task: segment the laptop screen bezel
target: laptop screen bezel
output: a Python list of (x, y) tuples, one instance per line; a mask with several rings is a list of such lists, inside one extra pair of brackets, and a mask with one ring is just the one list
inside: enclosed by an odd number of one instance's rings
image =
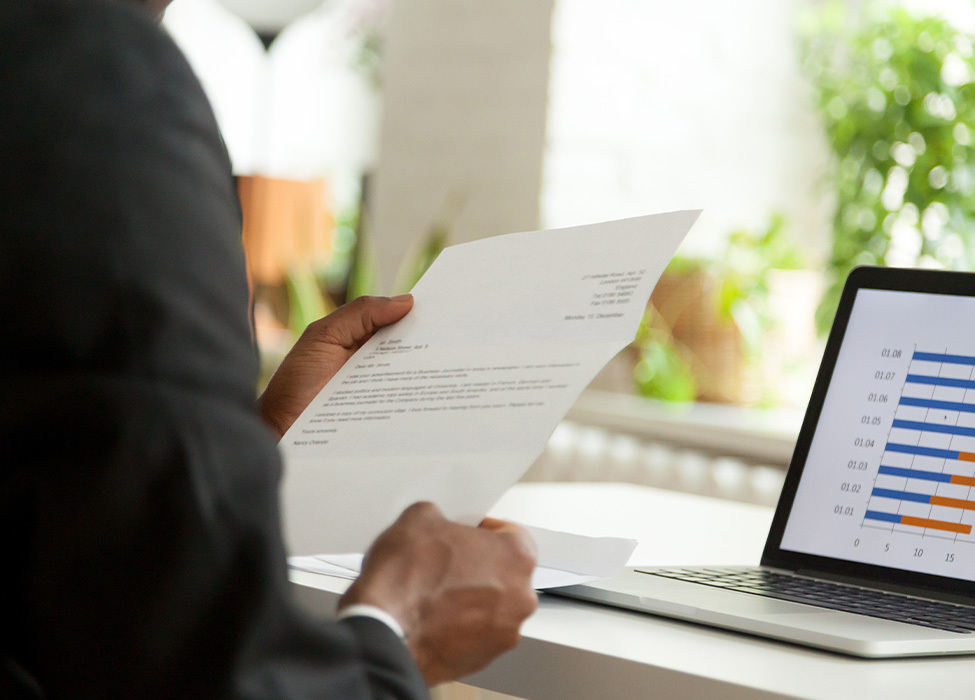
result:
[(975, 297), (975, 273), (919, 269), (863, 266), (853, 269), (845, 283), (834, 322), (828, 337), (822, 361), (800, 430), (761, 560), (763, 566), (863, 581), (866, 585), (874, 582), (885, 587), (895, 586), (924, 592), (933, 597), (961, 597), (975, 602), (975, 582), (959, 579), (786, 550), (780, 547), (830, 383), (857, 294), (862, 289), (872, 289)]

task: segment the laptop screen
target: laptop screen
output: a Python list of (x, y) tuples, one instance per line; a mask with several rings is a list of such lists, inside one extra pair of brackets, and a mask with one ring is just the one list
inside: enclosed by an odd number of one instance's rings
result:
[[(770, 542), (777, 541), (779, 554), (810, 555), (877, 567), (975, 582), (975, 297), (961, 293), (975, 294), (975, 275), (867, 269), (851, 276), (834, 328), (783, 496)], [(916, 278), (922, 291), (911, 289)], [(944, 294), (939, 290), (938, 279), (944, 281)]]

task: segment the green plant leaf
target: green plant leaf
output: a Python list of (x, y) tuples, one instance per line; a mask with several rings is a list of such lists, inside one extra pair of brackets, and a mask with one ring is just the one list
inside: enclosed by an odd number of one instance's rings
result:
[[(940, 17), (927, 17), (886, 2), (867, 1), (858, 14), (852, 4), (831, 0), (805, 12), (800, 27), (801, 67), (814, 88), (814, 101), (835, 160), (831, 180), (838, 199), (833, 222), (833, 244), (827, 272), (831, 282), (816, 315), (820, 331), (828, 330), (847, 272), (858, 264), (934, 264), (971, 270), (975, 240), (975, 179), (970, 137), (975, 123), (975, 103), (972, 80), (975, 75), (975, 58), (971, 38)], [(905, 226), (916, 231), (917, 250), (891, 244), (894, 229), (904, 232)], [(951, 215), (936, 216), (939, 207)]]
[(289, 305), (288, 328), (294, 338), (298, 337), (310, 323), (324, 316), (335, 308), (323, 293), (316, 276), (310, 267), (302, 267), (289, 270), (286, 276), (286, 283)]

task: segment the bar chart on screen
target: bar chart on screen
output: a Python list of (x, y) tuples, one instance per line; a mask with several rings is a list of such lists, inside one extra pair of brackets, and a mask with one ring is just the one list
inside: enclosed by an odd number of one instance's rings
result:
[(863, 516), (863, 525), (886, 528), (891, 531), (936, 537), (975, 544), (972, 534), (975, 523), (975, 352), (968, 354), (915, 350), (910, 353), (910, 361), (877, 472)]

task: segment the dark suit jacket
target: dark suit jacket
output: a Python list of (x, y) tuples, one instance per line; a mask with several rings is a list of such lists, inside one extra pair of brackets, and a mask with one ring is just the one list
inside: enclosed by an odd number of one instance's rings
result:
[(304, 698), (427, 697), (422, 678), (402, 643), (382, 624), (368, 618), (333, 624), (304, 618), (289, 599), (277, 497), (280, 464), (274, 441), (258, 420), (253, 407), (257, 365), (249, 330), (239, 214), (227, 156), (207, 101), (181, 54), (141, 9), (106, 0), (4, 0), (0, 5), (0, 566), (0, 696), (120, 698)]

